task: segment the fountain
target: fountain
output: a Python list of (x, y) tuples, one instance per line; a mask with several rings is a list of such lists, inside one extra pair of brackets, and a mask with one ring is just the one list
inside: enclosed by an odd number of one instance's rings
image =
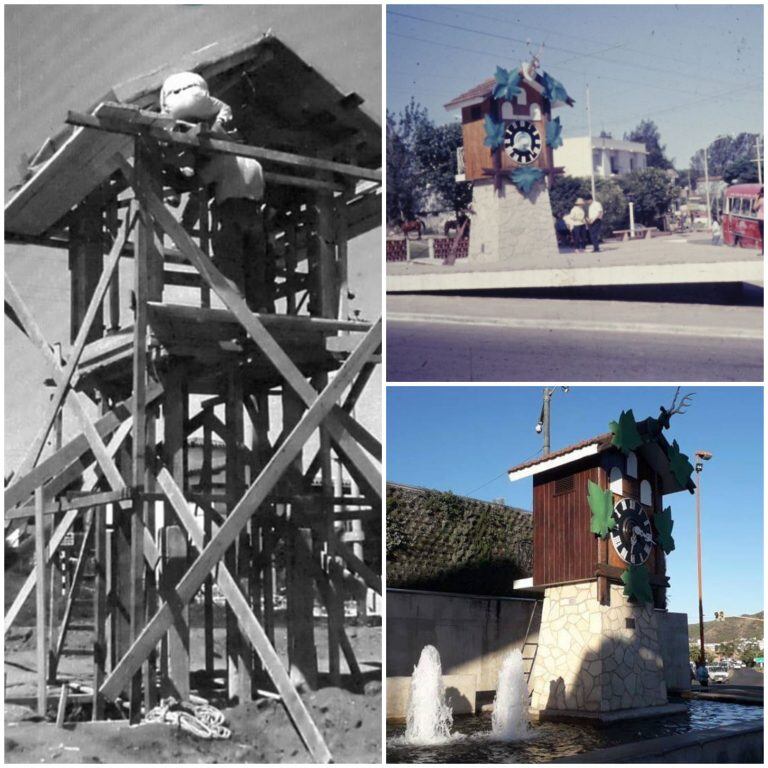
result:
[(513, 650), (505, 657), (500, 670), (499, 675), (492, 719), (492, 730), (493, 738), (503, 741), (516, 741), (524, 738), (529, 735), (528, 704), (528, 693), (521, 650)]
[(405, 736), (405, 742), (414, 745), (432, 745), (446, 742), (451, 739), (450, 729), (453, 721), (452, 709), (446, 703), (440, 656), (438, 651), (433, 645), (428, 645), (423, 648), (418, 662), (412, 675)]

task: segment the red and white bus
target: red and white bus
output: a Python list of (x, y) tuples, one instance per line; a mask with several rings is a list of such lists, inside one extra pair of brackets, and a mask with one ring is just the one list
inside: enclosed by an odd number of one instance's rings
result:
[(758, 219), (757, 209), (758, 203), (758, 198), (762, 198), (763, 185), (756, 183), (732, 185), (725, 190), (724, 195), (722, 213), (722, 232), (723, 242), (728, 245), (762, 250), (763, 243), (762, 230), (762, 219)]

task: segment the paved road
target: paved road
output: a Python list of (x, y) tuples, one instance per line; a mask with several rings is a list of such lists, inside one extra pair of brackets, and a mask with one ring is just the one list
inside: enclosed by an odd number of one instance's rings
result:
[(752, 668), (733, 669), (728, 681), (728, 685), (737, 686), (755, 686), (764, 687), (764, 673)]
[(655, 304), (646, 302), (570, 301), (455, 296), (388, 296), (387, 375), (389, 381), (762, 381), (762, 308), (679, 304)]

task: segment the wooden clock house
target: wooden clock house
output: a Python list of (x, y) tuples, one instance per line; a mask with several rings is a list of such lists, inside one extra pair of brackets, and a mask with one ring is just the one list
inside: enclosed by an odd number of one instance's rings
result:
[[(669, 444), (664, 435), (626, 454), (612, 445), (612, 433), (606, 433), (508, 470), (511, 481), (533, 476), (533, 588), (540, 588), (595, 579), (598, 583), (598, 599), (604, 605), (608, 599), (608, 582), (618, 582), (626, 566), (644, 564), (648, 571), (656, 608), (664, 608), (667, 582), (665, 552), (657, 543), (654, 522), (655, 515), (663, 510), (663, 496), (684, 490), (694, 492), (695, 487), (691, 479), (683, 486), (677, 481), (670, 468)], [(587, 494), (589, 480), (611, 493), (617, 525), (607, 538), (599, 538), (590, 529), (591, 512)]]
[(545, 97), (545, 79), (529, 64), (522, 64), (519, 68), (520, 78), (519, 87), (521, 91), (512, 101), (494, 99), (493, 94), (496, 81), (493, 77), (460, 95), (444, 106), (448, 110), (461, 110), (464, 166), (463, 180), (470, 181), (487, 180), (490, 175), (487, 170), (494, 167), (494, 150), (485, 145), (485, 119), (488, 115), (496, 121), (503, 120), (505, 127), (504, 145), (499, 153), (498, 167), (504, 171), (513, 171), (522, 166), (537, 167), (544, 171), (553, 170), (553, 150), (547, 141), (547, 125), (552, 119), (552, 110), (566, 104), (573, 106), (573, 100), (551, 102)]
[[(510, 481), (533, 477), (533, 578), (514, 585), (544, 595), (538, 641), (530, 676), (532, 713), (540, 718), (586, 718), (606, 721), (647, 715), (650, 708), (665, 714), (679, 710), (679, 705), (668, 700), (668, 690), (689, 687), (687, 616), (666, 611), (666, 553), (673, 550), (671, 510), (663, 505), (664, 496), (682, 491), (695, 492), (688, 458), (661, 432), (669, 423), (669, 412), (637, 424), (630, 410), (608, 432), (509, 469)], [(625, 425), (631, 426), (631, 449), (619, 434)]]
[(469, 261), (502, 262), (550, 256), (557, 251), (548, 187), (544, 180), (558, 172), (553, 163), (553, 149), (561, 143), (559, 119), (552, 119), (553, 108), (574, 103), (559, 82), (547, 74), (538, 72), (539, 61), (535, 57), (508, 71), (499, 66), (496, 76), (463, 93), (444, 106), (449, 110), (461, 110), (463, 148), (459, 151), (457, 180), (472, 182), (471, 230), (469, 248)]

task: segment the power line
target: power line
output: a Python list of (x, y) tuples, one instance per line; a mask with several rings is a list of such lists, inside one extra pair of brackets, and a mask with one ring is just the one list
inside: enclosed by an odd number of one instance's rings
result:
[[(505, 470), (495, 477), (472, 490), (463, 495), (470, 496), (485, 487), (489, 485), (507, 474), (507, 470)], [(518, 463), (526, 463), (532, 460), (542, 453), (543, 447), (542, 447), (531, 456), (523, 461)]]
[[(483, 30), (473, 29), (457, 25), (416, 16), (397, 11), (389, 10), (387, 15), (405, 18), (428, 24), (439, 26), (460, 31), (464, 33), (468, 32), (506, 41), (528, 45), (528, 41), (513, 37)], [(669, 78), (670, 73), (668, 69), (639, 64), (631, 64), (613, 59), (602, 57), (592, 54), (591, 58), (615, 65), (629, 68), (642, 69), (662, 74)], [(550, 49), (580, 57), (587, 55), (582, 52), (557, 46), (549, 46)]]

